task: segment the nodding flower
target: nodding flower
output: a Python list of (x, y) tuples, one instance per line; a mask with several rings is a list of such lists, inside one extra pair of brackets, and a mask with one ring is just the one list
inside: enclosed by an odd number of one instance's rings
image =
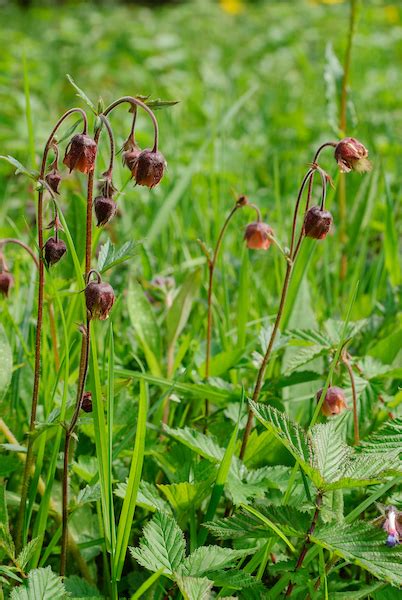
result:
[(70, 141), (67, 147), (63, 163), (69, 168), (70, 172), (75, 169), (85, 174), (87, 174), (94, 170), (97, 147), (96, 142), (91, 137), (86, 134), (76, 134)]
[(350, 137), (345, 137), (335, 146), (335, 157), (341, 172), (348, 173), (352, 170), (361, 173), (367, 172), (371, 170), (371, 164), (368, 158), (368, 150), (364, 145), (354, 138)]
[(331, 228), (333, 220), (330, 212), (317, 206), (313, 206), (306, 212), (304, 220), (304, 231), (306, 236), (312, 238), (321, 240), (326, 237)]
[(272, 242), (273, 231), (271, 227), (265, 223), (259, 221), (248, 224), (246, 228), (244, 238), (249, 249), (259, 249), (268, 250)]
[(115, 297), (113, 289), (110, 284), (102, 281), (100, 275), (95, 271), (91, 271), (88, 277), (94, 272), (97, 276), (97, 281), (90, 281), (85, 288), (85, 296), (87, 309), (89, 318), (93, 319), (105, 320), (107, 319), (115, 301)]
[[(346, 399), (344, 392), (341, 388), (334, 386), (330, 386), (327, 390), (327, 392), (321, 408), (321, 412), (326, 416), (333, 416), (342, 413), (347, 407)], [(322, 389), (317, 392), (316, 397), (317, 401), (319, 401), (321, 397)]]
[(14, 283), (14, 279), (12, 275), (8, 271), (4, 270), (5, 271), (0, 272), (0, 293), (4, 295), (6, 297), (8, 297), (10, 288), (12, 287)]
[(399, 544), (399, 537), (402, 532), (402, 524), (399, 523), (399, 517), (400, 515), (394, 506), (389, 506), (386, 519), (383, 525), (383, 528), (388, 534), (385, 544), (390, 547), (393, 547)]
[(148, 149), (144, 149), (133, 162), (131, 170), (137, 185), (145, 186), (149, 188), (152, 188), (158, 184), (162, 178), (167, 165), (165, 158), (160, 152)]

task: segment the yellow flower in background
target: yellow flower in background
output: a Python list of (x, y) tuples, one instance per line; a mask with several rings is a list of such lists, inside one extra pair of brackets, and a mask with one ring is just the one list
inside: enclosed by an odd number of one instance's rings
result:
[(400, 15), (399, 8), (395, 5), (388, 5), (384, 7), (384, 11), (388, 22), (392, 24), (396, 24), (400, 22)]
[(345, 2), (345, 0), (310, 0), (311, 3), (316, 4), (325, 4), (330, 5), (341, 4)]
[(242, 13), (244, 11), (245, 7), (244, 3), (240, 0), (220, 0), (220, 5), (223, 10), (228, 13), (233, 15), (237, 15)]

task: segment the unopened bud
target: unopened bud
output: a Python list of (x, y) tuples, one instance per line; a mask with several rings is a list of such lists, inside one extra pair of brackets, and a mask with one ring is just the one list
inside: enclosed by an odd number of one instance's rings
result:
[(247, 226), (245, 231), (244, 238), (249, 249), (260, 249), (267, 250), (270, 246), (272, 242), (273, 231), (271, 227), (265, 223), (257, 221), (248, 225)]
[(138, 185), (146, 186), (152, 188), (158, 184), (162, 178), (166, 167), (166, 162), (164, 157), (160, 152), (147, 149), (141, 152), (136, 159), (133, 174)]
[(304, 231), (306, 236), (316, 239), (324, 239), (330, 230), (333, 220), (330, 212), (322, 209), (318, 206), (312, 206), (307, 212), (304, 219)]
[(115, 297), (113, 289), (110, 284), (100, 281), (92, 281), (88, 283), (85, 289), (85, 293), (86, 305), (90, 318), (93, 318), (103, 320), (107, 319), (115, 301)]
[(353, 137), (346, 137), (337, 144), (335, 148), (335, 158), (342, 173), (347, 173), (353, 170), (361, 173), (371, 171), (371, 164), (368, 158), (368, 151), (366, 147)]
[(45, 261), (48, 266), (51, 266), (57, 263), (63, 257), (67, 250), (66, 243), (62, 240), (57, 240), (52, 237), (46, 241), (44, 248), (44, 255)]
[(6, 297), (8, 297), (10, 288), (13, 286), (14, 282), (13, 276), (8, 271), (4, 271), (0, 273), (0, 293), (4, 295)]
[(86, 134), (76, 134), (71, 140), (67, 148), (63, 163), (69, 168), (70, 172), (74, 169), (76, 169), (83, 173), (87, 174), (94, 170), (96, 156), (97, 146), (94, 140)]
[(81, 404), (81, 408), (84, 412), (88, 413), (92, 412), (92, 396), (91, 392), (88, 391), (83, 393), (83, 396)]
[(97, 218), (97, 226), (99, 227), (104, 225), (108, 223), (116, 213), (117, 207), (116, 203), (111, 197), (98, 196), (94, 202), (94, 206), (95, 214)]
[[(321, 408), (322, 413), (326, 416), (331, 416), (339, 414), (343, 412), (347, 407), (345, 395), (342, 389), (336, 386), (332, 386), (328, 388), (324, 401)], [(316, 395), (317, 401), (319, 401), (321, 397), (322, 389), (320, 389)]]
[(54, 169), (46, 175), (45, 179), (47, 183), (54, 193), (58, 194), (58, 187), (62, 178), (60, 172), (55, 169)]

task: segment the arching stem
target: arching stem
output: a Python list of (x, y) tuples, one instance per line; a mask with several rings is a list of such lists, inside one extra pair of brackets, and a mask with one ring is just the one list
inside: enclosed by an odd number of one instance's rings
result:
[[(43, 235), (43, 204), (44, 188), (42, 185), (38, 193), (37, 218), (38, 241), (39, 255), (39, 266), (38, 301), (35, 346), (34, 382), (33, 386), (31, 410), (29, 429), (30, 434), (34, 429), (35, 425), (38, 401), (40, 377), (40, 366), (41, 338), (43, 319), (44, 283), (44, 264), (42, 256), (42, 249), (44, 244)], [(17, 551), (21, 549), (25, 510), (32, 464), (33, 460), (33, 447), (34, 439), (32, 435), (28, 435), (27, 452), (22, 483), (19, 509), (17, 518), (15, 543)], [(48, 154), (53, 144), (55, 135), (58, 129), (65, 120), (71, 115), (78, 112), (82, 117), (84, 124), (83, 133), (87, 133), (87, 118), (85, 112), (80, 108), (74, 108), (69, 110), (58, 120), (51, 133), (46, 143), (43, 153), (39, 177), (39, 180), (44, 180)]]

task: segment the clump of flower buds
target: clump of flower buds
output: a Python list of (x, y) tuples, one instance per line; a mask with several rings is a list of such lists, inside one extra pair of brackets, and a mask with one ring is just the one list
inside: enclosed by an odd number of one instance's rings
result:
[(335, 146), (335, 158), (342, 173), (347, 173), (353, 170), (360, 173), (371, 171), (371, 164), (368, 158), (368, 151), (366, 147), (353, 137), (345, 137)]
[(46, 176), (45, 179), (47, 183), (51, 189), (54, 193), (58, 194), (58, 187), (60, 183), (62, 178), (60, 173), (57, 169), (53, 168)]
[(324, 239), (330, 230), (333, 220), (332, 216), (330, 212), (317, 206), (313, 206), (306, 212), (304, 220), (304, 231), (306, 236), (316, 239)]
[(85, 133), (73, 136), (67, 148), (63, 162), (70, 170), (70, 172), (75, 169), (83, 173), (87, 174), (94, 170), (97, 146), (94, 140)]
[(91, 392), (87, 391), (83, 393), (83, 395), (81, 403), (81, 408), (84, 412), (88, 413), (92, 412), (92, 396)]
[(63, 257), (67, 250), (66, 245), (64, 241), (56, 238), (50, 237), (47, 241), (44, 246), (44, 256), (47, 266), (51, 266), (57, 263)]
[(272, 242), (273, 231), (271, 227), (263, 222), (258, 221), (247, 225), (245, 232), (244, 238), (249, 249), (259, 249), (268, 250)]
[(141, 152), (135, 160), (133, 166), (132, 173), (135, 179), (136, 184), (152, 188), (158, 184), (162, 178), (167, 164), (163, 155), (159, 151), (147, 149)]
[[(89, 317), (94, 319), (105, 320), (107, 319), (115, 301), (115, 297), (113, 289), (108, 283), (102, 281), (100, 275), (95, 272), (98, 278), (97, 281), (92, 281), (88, 283), (85, 289), (85, 293), (86, 305)], [(94, 271), (89, 272), (93, 273)]]
[[(345, 395), (342, 389), (336, 386), (332, 386), (327, 389), (327, 392), (321, 408), (322, 413), (326, 416), (330, 416), (337, 415), (343, 412), (343, 410), (347, 408), (347, 405)], [(322, 388), (317, 392), (316, 397), (317, 401), (319, 401), (322, 393)]]
[(0, 272), (0, 293), (2, 294), (6, 297), (8, 297), (9, 291), (12, 286), (13, 286), (14, 282), (13, 276), (8, 271), (4, 270), (5, 271)]

